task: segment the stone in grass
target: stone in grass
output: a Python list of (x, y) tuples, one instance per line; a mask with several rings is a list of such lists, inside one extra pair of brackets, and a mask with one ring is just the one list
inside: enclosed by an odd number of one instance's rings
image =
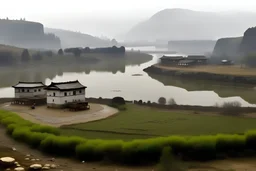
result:
[(45, 166), (41, 169), (44, 170), (50, 170), (50, 167), (45, 167)]
[(25, 158), (26, 161), (30, 160), (30, 158)]
[(34, 171), (41, 170), (42, 169), (42, 165), (40, 164), (34, 164), (30, 166), (29, 169), (30, 171)]
[(51, 164), (50, 168), (54, 169), (58, 167), (54, 164)]
[(15, 164), (15, 159), (11, 157), (4, 157), (0, 158), (0, 166), (5, 167), (7, 167), (15, 165), (14, 162)]
[(49, 164), (45, 164), (44, 167), (51, 167), (51, 165)]
[(24, 171), (26, 170), (22, 167), (18, 167), (13, 170), (15, 171)]
[(32, 162), (36, 161), (36, 159), (31, 159)]
[(4, 171), (12, 171), (10, 170), (12, 169), (8, 168)]

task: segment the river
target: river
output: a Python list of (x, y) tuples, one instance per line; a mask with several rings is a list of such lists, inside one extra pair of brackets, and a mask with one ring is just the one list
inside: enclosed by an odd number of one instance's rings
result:
[[(115, 72), (92, 70), (89, 72), (83, 72), (79, 71), (75, 72), (64, 72), (60, 74), (55, 73), (52, 77), (42, 77), (42, 81), (49, 85), (52, 81), (56, 82), (63, 81), (79, 80), (83, 84), (88, 87), (86, 91), (86, 97), (96, 97), (111, 98), (115, 96), (121, 96), (128, 100), (139, 100), (157, 102), (160, 97), (164, 97), (168, 100), (172, 98), (176, 101), (177, 104), (211, 106), (216, 104), (220, 105), (225, 102), (238, 101), (244, 106), (252, 106), (253, 103), (256, 103), (254, 98), (255, 91), (250, 87), (239, 87), (231, 85), (221, 85), (217, 83), (213, 84), (206, 81), (201, 81), (201, 82), (181, 80), (176, 78), (172, 78), (153, 75), (149, 75), (143, 71), (143, 69), (156, 63), (162, 55), (160, 54), (151, 54), (154, 56), (152, 60), (140, 65), (125, 65), (122, 72), (119, 71)], [(14, 97), (14, 89), (9, 84), (1, 87), (0, 90), (0, 97)], [(6, 73), (6, 78), (11, 79), (10, 73)], [(18, 80), (19, 77), (12, 81), (18, 82), (23, 80)], [(134, 76), (134, 74), (139, 74), (139, 76)]]

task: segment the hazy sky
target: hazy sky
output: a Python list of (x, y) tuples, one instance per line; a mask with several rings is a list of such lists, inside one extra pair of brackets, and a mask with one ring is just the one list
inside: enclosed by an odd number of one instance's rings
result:
[[(128, 30), (136, 23), (150, 17), (155, 13), (163, 9), (170, 8), (185, 8), (194, 10), (213, 11), (228, 11), (235, 10), (256, 12), (256, 4), (255, 0), (180, 0), (130, 0), (126, 1), (122, 0), (73, 0), (69, 1), (59, 0), (45, 0), (41, 1), (33, 0), (1, 0), (0, 11), (0, 16), (3, 18), (8, 17), (12, 19), (24, 17), (29, 20), (42, 22), (45, 26), (85, 32), (99, 35), (104, 34), (112, 36), (118, 30)], [(115, 30), (102, 26), (105, 22), (101, 22), (107, 18), (111, 21), (107, 22), (111, 25), (115, 24)], [(126, 20), (126, 22), (122, 22), (122, 20)]]

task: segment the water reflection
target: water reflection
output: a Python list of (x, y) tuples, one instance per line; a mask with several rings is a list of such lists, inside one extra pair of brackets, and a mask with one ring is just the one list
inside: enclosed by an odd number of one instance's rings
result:
[[(94, 64), (86, 64), (72, 63), (66, 66), (51, 66), (43, 65), (34, 67), (18, 68), (10, 68), (0, 69), (0, 87), (4, 87), (0, 91), (0, 97), (13, 97), (14, 95), (13, 89), (9, 87), (20, 81), (44, 81), (47, 85), (52, 81), (61, 81), (78, 80), (88, 87), (86, 97), (100, 97), (111, 98), (115, 96), (121, 96), (128, 100), (140, 100), (157, 102), (159, 97), (164, 97), (168, 100), (173, 97), (178, 104), (200, 105), (207, 106), (215, 105), (216, 103), (221, 104), (226, 101), (237, 101), (241, 102), (243, 106), (250, 106), (250, 104), (246, 102), (255, 103), (256, 101), (253, 97), (255, 92), (249, 87), (248, 88), (230, 85), (225, 85), (203, 81), (187, 80), (153, 75), (143, 72), (143, 69), (151, 65), (156, 63), (162, 55), (154, 55), (153, 59), (147, 62), (135, 62), (120, 60)], [(132, 76), (135, 74), (138, 74), (142, 76)]]

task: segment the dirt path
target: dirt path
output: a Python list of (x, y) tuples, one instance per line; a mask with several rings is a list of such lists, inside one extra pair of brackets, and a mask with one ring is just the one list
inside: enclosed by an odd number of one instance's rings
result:
[(10, 105), (10, 103), (6, 103), (1, 106), (2, 109), (12, 111), (16, 113), (25, 119), (37, 123), (58, 127), (65, 125), (68, 125), (82, 123), (104, 119), (111, 116), (116, 114), (119, 111), (116, 109), (105, 105), (95, 104), (90, 104), (91, 108), (90, 110), (86, 111), (72, 112), (66, 109), (50, 109), (45, 106), (35, 107), (37, 108), (33, 110), (26, 106)]

